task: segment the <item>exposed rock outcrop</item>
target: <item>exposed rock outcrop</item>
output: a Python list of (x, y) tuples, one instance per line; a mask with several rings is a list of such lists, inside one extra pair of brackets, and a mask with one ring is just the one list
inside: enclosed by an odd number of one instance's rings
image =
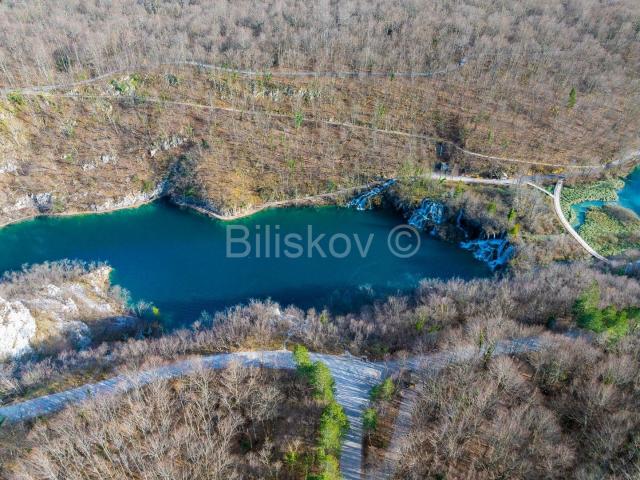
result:
[(149, 202), (158, 198), (164, 194), (166, 187), (166, 182), (160, 182), (157, 186), (145, 192), (141, 192), (129, 193), (118, 199), (109, 199), (99, 204), (93, 204), (91, 207), (92, 210), (98, 212), (103, 212), (120, 209), (137, 206)]
[(71, 263), (37, 265), (24, 272), (12, 275), (0, 283), (0, 360), (23, 355), (39, 349), (47, 350), (70, 347), (81, 348), (88, 345), (99, 334), (111, 329), (108, 325), (124, 326), (128, 332), (138, 324), (137, 319), (130, 315), (122, 297), (112, 289), (109, 281), (110, 267), (102, 266), (89, 268)]
[(0, 359), (8, 357), (13, 357), (25, 354), (31, 352), (31, 346), (30, 342), (34, 339), (36, 332), (36, 324), (35, 320), (28, 309), (19, 301), (8, 301), (0, 297)]

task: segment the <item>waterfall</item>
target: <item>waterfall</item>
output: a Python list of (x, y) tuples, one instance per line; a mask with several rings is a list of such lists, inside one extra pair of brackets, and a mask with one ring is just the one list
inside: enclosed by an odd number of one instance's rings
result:
[(640, 274), (640, 260), (637, 261), (628, 263), (625, 268), (625, 275), (636, 275)]
[(392, 185), (396, 183), (396, 179), (389, 179), (382, 183), (365, 192), (354, 198), (347, 203), (347, 207), (354, 207), (360, 211), (367, 210), (370, 206), (370, 200), (381, 193), (385, 190)]
[(465, 239), (468, 239), (468, 234), (466, 230), (462, 226), (461, 222), (463, 214), (463, 209), (460, 209), (456, 218), (456, 227), (463, 232)]
[(475, 258), (488, 264), (491, 270), (495, 270), (506, 265), (513, 256), (515, 252), (515, 247), (509, 242), (507, 238), (495, 238), (495, 234), (493, 239), (479, 239), (467, 241), (460, 244), (461, 248), (471, 251)]
[(444, 204), (428, 199), (423, 199), (419, 207), (413, 211), (408, 223), (410, 225), (420, 230), (423, 230), (427, 224), (432, 223), (438, 225), (442, 223), (444, 219)]

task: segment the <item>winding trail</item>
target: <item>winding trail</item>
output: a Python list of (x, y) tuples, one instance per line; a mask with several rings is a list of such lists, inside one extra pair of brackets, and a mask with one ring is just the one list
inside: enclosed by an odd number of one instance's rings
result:
[[(312, 360), (325, 362), (335, 379), (336, 399), (343, 407), (350, 423), (350, 428), (344, 440), (340, 461), (341, 471), (345, 479), (359, 480), (362, 475), (362, 440), (363, 432), (362, 413), (369, 403), (369, 394), (372, 387), (380, 382), (383, 377), (401, 368), (426, 371), (437, 371), (452, 362), (464, 360), (483, 354), (483, 350), (470, 347), (463, 349), (424, 356), (416, 356), (404, 361), (369, 362), (350, 355), (311, 354)], [(169, 379), (191, 374), (202, 369), (222, 369), (234, 362), (247, 367), (261, 367), (283, 369), (295, 369), (291, 352), (284, 350), (225, 353), (179, 361), (165, 366), (142, 371), (129, 375), (119, 375), (109, 379), (18, 403), (0, 408), (0, 416), (8, 423), (16, 423), (30, 420), (57, 412), (69, 405), (77, 404), (94, 398), (115, 395), (155, 381)], [(498, 342), (493, 352), (494, 356), (536, 350), (542, 345), (538, 337)]]
[[(184, 202), (174, 200), (175, 204), (185, 207), (191, 208), (201, 213), (223, 221), (231, 221), (250, 216), (265, 209), (272, 208), (302, 205), (318, 201), (330, 199), (344, 195), (369, 189), (381, 183), (377, 181), (366, 184), (352, 187), (343, 188), (332, 192), (311, 195), (290, 199), (267, 202), (258, 206), (250, 207), (240, 212), (229, 214), (221, 214), (202, 206), (194, 205)], [(428, 178), (439, 181), (460, 182), (470, 184), (480, 184), (502, 186), (517, 185), (523, 183), (521, 179), (491, 179), (462, 176), (454, 176), (433, 172), (427, 174), (421, 175), (417, 178)]]
[(296, 71), (279, 70), (269, 71), (260, 71), (230, 68), (191, 60), (164, 62), (146, 65), (137, 65), (111, 70), (88, 79), (74, 82), (68, 82), (56, 84), (7, 87), (0, 88), (0, 95), (5, 95), (12, 92), (17, 92), (28, 95), (46, 93), (55, 90), (75, 88), (92, 84), (116, 75), (133, 73), (137, 70), (155, 68), (165, 66), (187, 66), (250, 77), (263, 76), (268, 74), (275, 77), (350, 78), (379, 78), (390, 77), (415, 78), (428, 78), (452, 72), (461, 68), (466, 64), (464, 60), (438, 70), (417, 72), (349, 71), (312, 71), (308, 70)]
[(599, 260), (609, 264), (611, 263), (608, 259), (598, 253), (584, 240), (567, 220), (562, 210), (561, 203), (561, 196), (563, 185), (563, 180), (559, 179), (555, 186), (553, 198), (554, 208), (555, 212), (563, 226), (568, 232), (590, 255)]
[[(423, 140), (429, 142), (446, 144), (463, 154), (482, 159), (504, 162), (587, 171), (591, 171), (605, 168), (605, 165), (599, 164), (576, 165), (572, 164), (563, 164), (488, 155), (472, 151), (459, 146), (453, 141), (437, 136), (415, 133), (399, 130), (382, 129), (367, 125), (316, 118), (305, 118), (301, 122), (308, 124), (321, 124), (326, 126), (368, 131), (385, 135), (398, 136)], [(255, 116), (262, 115), (266, 117), (293, 120), (292, 115), (262, 110), (248, 110), (225, 106), (199, 103), (181, 100), (173, 100), (148, 96), (150, 97), (139, 98), (140, 103), (149, 103), (167, 106), (175, 106), (198, 109), (208, 111), (216, 111)], [(118, 94), (99, 94), (91, 95), (76, 93), (48, 93), (53, 96), (65, 98), (94, 99), (98, 98), (111, 99), (125, 98)], [(26, 89), (20, 92), (24, 95), (38, 95), (44, 92)]]

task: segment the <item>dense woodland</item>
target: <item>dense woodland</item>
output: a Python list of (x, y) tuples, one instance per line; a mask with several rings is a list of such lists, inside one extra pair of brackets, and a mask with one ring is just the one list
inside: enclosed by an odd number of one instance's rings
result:
[[(58, 414), (50, 421), (0, 430), (0, 477), (16, 479), (87, 479), (122, 478), (226, 479), (301, 478), (297, 466), (286, 462), (286, 454), (302, 457), (311, 453), (318, 427), (322, 404), (312, 400), (310, 388), (291, 372), (242, 368), (234, 365), (220, 372), (203, 371), (173, 381), (159, 381), (147, 386), (136, 388), (121, 396), (87, 402), (78, 410), (71, 409)], [(314, 463), (310, 459), (307, 469)]]
[(436, 374), (425, 375), (418, 383), (418, 400), (413, 411), (412, 427), (404, 442), (405, 451), (396, 478), (409, 479), (438, 478), (538, 478), (613, 479), (636, 478), (640, 471), (639, 442), (640, 436), (638, 339), (604, 351), (583, 341), (567, 340), (555, 344), (549, 349), (512, 358), (508, 357), (480, 360), (450, 366)]
[[(0, 82), (4, 87), (0, 109), (0, 223), (44, 212), (60, 213), (108, 208), (127, 194), (149, 194), (165, 184), (178, 200), (196, 203), (215, 213), (240, 212), (264, 203), (362, 185), (381, 177), (423, 175), (445, 160), (453, 173), (498, 177), (544, 172), (603, 173), (575, 166), (602, 166), (640, 147), (636, 125), (639, 109), (640, 7), (632, 0), (604, 3), (596, 1), (507, 2), (329, 1), (324, 2), (158, 1), (4, 2), (0, 6)], [(241, 74), (179, 64), (190, 59), (219, 66), (255, 69), (255, 74)], [(18, 87), (81, 81), (109, 73), (94, 83), (43, 91)], [(16, 199), (45, 192), (52, 195), (49, 204), (24, 209)], [(292, 69), (313, 72), (362, 71), (362, 76), (286, 76)], [(434, 72), (427, 76), (407, 77), (402, 72)], [(489, 160), (473, 153), (490, 155), (517, 161)], [(186, 178), (176, 178), (175, 172), (187, 172)]]
[(405, 0), (386, 2), (372, 0), (304, 2), (296, 0), (268, 1), (139, 0), (135, 2), (94, 0), (90, 2), (72, 1), (62, 3), (5, 1), (0, 8), (2, 71), (6, 82), (48, 80), (83, 71), (96, 73), (146, 62), (163, 62), (189, 59), (259, 70), (276, 68), (291, 69), (378, 71), (433, 71), (454, 65), (464, 58), (493, 62), (495, 72), (506, 68), (515, 76), (526, 74), (537, 79), (552, 79), (569, 84), (578, 74), (580, 90), (620, 87), (632, 76), (640, 61), (638, 4), (630, 0), (604, 3), (596, 0), (502, 2), (437, 0), (428, 2)]

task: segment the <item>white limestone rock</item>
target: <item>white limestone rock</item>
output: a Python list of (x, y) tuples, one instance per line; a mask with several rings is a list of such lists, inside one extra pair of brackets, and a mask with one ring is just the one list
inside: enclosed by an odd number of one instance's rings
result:
[(19, 301), (8, 301), (0, 297), (0, 360), (25, 354), (31, 351), (30, 341), (36, 336), (36, 321), (24, 304)]

